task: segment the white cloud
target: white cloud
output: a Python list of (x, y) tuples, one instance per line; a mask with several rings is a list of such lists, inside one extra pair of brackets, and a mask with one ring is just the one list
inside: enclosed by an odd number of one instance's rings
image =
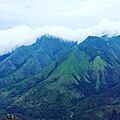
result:
[[(2, 22), (2, 26), (0, 25), (0, 27), (5, 28), (11, 26), (19, 25), (21, 24), (25, 24), (31, 27), (41, 27), (46, 25), (51, 26), (57, 26), (55, 25), (66, 26), (72, 28), (88, 27), (97, 23), (104, 19), (114, 20), (115, 21), (119, 21), (120, 19), (120, 14), (119, 16), (120, 10), (120, 0), (0, 0), (0, 23)], [(6, 23), (7, 21), (7, 25)]]
[(17, 47), (22, 45), (26, 45), (31, 44), (31, 41), (32, 43), (34, 39), (32, 35), (32, 31), (29, 27), (25, 26), (16, 26), (18, 27), (14, 27), (10, 29), (6, 30), (1, 30), (0, 33), (0, 54), (3, 54), (8, 52), (11, 51)]
[(5, 30), (1, 30), (0, 33), (0, 55), (10, 52), (16, 48), (17, 47), (23, 45), (29, 45), (35, 42), (36, 38), (40, 37), (41, 35), (48, 34), (53, 35), (59, 37), (61, 37), (66, 40), (71, 40), (78, 41), (79, 43), (81, 42), (90, 35), (93, 36), (101, 36), (107, 34), (110, 36), (116, 35), (120, 35), (120, 20), (119, 22), (115, 22), (107, 20), (105, 20), (99, 23), (99, 24), (92, 27), (87, 28), (73, 29), (68, 28), (60, 26), (48, 27), (44, 27), (33, 29), (30, 28), (24, 25), (20, 26), (17, 26), (10, 29)]

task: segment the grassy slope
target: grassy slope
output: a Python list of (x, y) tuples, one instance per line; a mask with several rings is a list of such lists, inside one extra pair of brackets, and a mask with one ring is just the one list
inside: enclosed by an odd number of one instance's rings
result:
[[(66, 115), (69, 119), (69, 114), (71, 113), (71, 109), (70, 109), (76, 102), (80, 102), (75, 107), (74, 111), (75, 117), (72, 119), (79, 119), (77, 118), (83, 117), (82, 118), (81, 120), (88, 120), (90, 114), (93, 118), (94, 116), (93, 120), (97, 118), (94, 118), (97, 116), (103, 117), (103, 114), (110, 110), (119, 109), (119, 95), (115, 96), (111, 95), (106, 97), (106, 95), (100, 96), (102, 95), (97, 95), (93, 98), (93, 93), (98, 94), (96, 91), (100, 90), (108, 85), (114, 85), (111, 87), (114, 87), (115, 83), (118, 83), (119, 79), (120, 64), (119, 63), (114, 56), (115, 53), (113, 54), (110, 49), (106, 47), (106, 43), (103, 41), (101, 42), (102, 47), (96, 45), (97, 41), (96, 40), (94, 48), (90, 42), (90, 47), (86, 48), (88, 44), (86, 42), (85, 47), (85, 49), (83, 46), (82, 50), (78, 48), (74, 48), (72, 52), (68, 55), (66, 59), (61, 60), (60, 63), (57, 60), (53, 67), (50, 66), (45, 68), (43, 73), (38, 73), (33, 76), (29, 77), (21, 82), (18, 83), (11, 89), (8, 88), (7, 93), (5, 90), (5, 96), (9, 96), (9, 91), (10, 91), (12, 95), (13, 93), (18, 95), (21, 90), (25, 89), (23, 86), (27, 87), (27, 83), (30, 88), (24, 91), (23, 90), (21, 95), (15, 97), (15, 100), (12, 105), (16, 108), (22, 108), (22, 110), (27, 111), (26, 115), (31, 116), (35, 118), (55, 119), (64, 119), (66, 120)], [(40, 81), (42, 76), (43, 78), (44, 76), (44, 81)], [(118, 102), (115, 106), (114, 104), (115, 100)], [(106, 112), (102, 113), (103, 108)], [(38, 80), (37, 84), (36, 84), (35, 80)], [(109, 99), (114, 100), (109, 102)], [(91, 115), (92, 112), (95, 115)], [(84, 110), (84, 113), (82, 112), (80, 112)], [(85, 98), (85, 97), (89, 97), (90, 98)], [(81, 113), (84, 115), (82, 116), (81, 115)], [(103, 85), (105, 84), (106, 86)], [(82, 99), (84, 100), (79, 100)]]
[[(84, 76), (84, 78), (83, 80), (89, 84), (91, 82), (88, 75), (89, 75), (88, 72), (89, 71), (91, 70), (95, 72), (96, 76), (95, 78), (96, 82), (95, 88), (98, 89), (99, 89), (100, 80), (98, 76), (100, 76), (100, 73), (102, 73), (104, 78), (104, 73), (107, 66), (107, 62), (103, 60), (102, 59), (100, 56), (96, 56), (94, 60), (93, 61), (89, 61), (89, 57), (83, 52), (80, 51), (79, 48), (74, 48), (73, 50), (66, 60), (65, 60), (56, 67), (56, 68), (48, 78), (28, 91), (20, 97), (14, 102), (14, 105), (18, 107), (18, 108), (21, 107), (28, 110), (30, 113), (30, 110), (34, 108), (36, 112), (32, 112), (34, 113), (32, 115), (37, 117), (41, 117), (39, 115), (37, 116), (36, 113), (38, 111), (44, 112), (40, 114), (44, 116), (44, 113), (48, 113), (49, 115), (48, 117), (54, 118), (58, 115), (54, 116), (53, 115), (53, 114), (56, 110), (56, 114), (60, 112), (62, 107), (64, 108), (64, 113), (68, 113), (65, 111), (69, 111), (71, 106), (74, 102), (75, 100), (79, 99), (84, 98), (84, 94), (81, 90), (80, 92), (81, 89), (77, 89), (74, 85), (78, 85), (81, 81), (81, 77)], [(21, 103), (22, 101), (22, 105)], [(27, 105), (26, 103), (27, 101)]]

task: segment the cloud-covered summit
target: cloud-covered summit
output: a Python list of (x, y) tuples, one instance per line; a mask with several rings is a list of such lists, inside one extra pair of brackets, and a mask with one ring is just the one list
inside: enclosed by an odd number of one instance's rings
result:
[(29, 28), (29, 27), (24, 25), (18, 26), (5, 30), (1, 30), (0, 33), (0, 55), (10, 52), (16, 48), (17, 47), (23, 45), (27, 45), (31, 44), (35, 42), (36, 38), (40, 37), (41, 35), (48, 34), (59, 37), (61, 37), (66, 40), (71, 40), (78, 41), (79, 43), (83, 41), (83, 40), (89, 36), (99, 36), (106, 35), (106, 34), (110, 36), (119, 35), (120, 35), (120, 22), (115, 22), (107, 20), (104, 20), (97, 25), (91, 27), (85, 28), (76, 29), (72, 29), (60, 26), (46, 27), (48, 26), (34, 29)]

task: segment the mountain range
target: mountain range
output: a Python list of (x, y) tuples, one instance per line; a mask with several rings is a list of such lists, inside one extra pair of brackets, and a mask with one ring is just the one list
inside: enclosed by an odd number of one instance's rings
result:
[(85, 39), (82, 43), (78, 44), (77, 42), (67, 41), (61, 38), (48, 35), (44, 35), (38, 38), (34, 44), (27, 46), (23, 46), (16, 48), (13, 52), (0, 56), (0, 115), (3, 116), (9, 113), (15, 114), (23, 119), (28, 120), (120, 120), (120, 61), (120, 36), (107, 37), (107, 35), (100, 37), (94, 36), (90, 36)]

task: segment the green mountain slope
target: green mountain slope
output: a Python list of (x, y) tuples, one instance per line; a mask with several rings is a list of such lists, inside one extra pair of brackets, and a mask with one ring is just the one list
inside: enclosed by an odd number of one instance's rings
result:
[[(34, 50), (28, 54), (24, 53), (23, 57), (20, 61), (12, 62), (13, 57), (18, 56), (19, 59), (19, 52), (17, 55), (16, 51), (22, 48), (19, 48), (15, 51), (9, 56), (0, 63), (1, 74), (0, 83), (1, 88), (0, 91), (0, 98), (1, 96), (0, 104), (3, 103), (5, 107), (0, 106), (10, 112), (24, 116), (32, 120), (42, 119), (49, 120), (86, 120), (90, 119), (89, 116), (94, 120), (109, 120), (113, 119), (116, 120), (120, 117), (119, 113), (120, 107), (119, 101), (120, 99), (119, 95), (120, 73), (120, 47), (120, 37), (118, 36), (110, 38), (106, 36), (100, 37), (90, 36), (84, 41), (78, 45), (73, 42), (66, 42), (59, 38), (48, 36), (44, 36), (38, 39), (36, 43), (32, 45), (27, 47), (27, 49), (32, 46)], [(9, 68), (4, 68), (9, 64), (10, 64)], [(1, 73), (5, 70), (5, 75)], [(33, 47), (35, 46), (40, 46), (38, 47)], [(26, 50), (23, 51), (26, 52)]]
[[(23, 46), (19, 48), (18, 48), (8, 57), (0, 63), (0, 82), (1, 80), (0, 85), (1, 87), (5, 87), (11, 84), (13, 85), (14, 84), (24, 79), (30, 75), (32, 75), (36, 73), (40, 72), (46, 67), (57, 59), (59, 59), (59, 56), (61, 56), (61, 57), (68, 53), (69, 53), (70, 49), (76, 44), (73, 42), (66, 42), (59, 38), (54, 37), (44, 35), (46, 36), (43, 36), (36, 41), (37, 42), (29, 46)], [(54, 45), (53, 47), (53, 43), (54, 41)], [(48, 46), (52, 46), (51, 48)], [(54, 58), (50, 57), (53, 56)], [(43, 45), (44, 43), (44, 47)], [(48, 52), (49, 50), (49, 54)]]

